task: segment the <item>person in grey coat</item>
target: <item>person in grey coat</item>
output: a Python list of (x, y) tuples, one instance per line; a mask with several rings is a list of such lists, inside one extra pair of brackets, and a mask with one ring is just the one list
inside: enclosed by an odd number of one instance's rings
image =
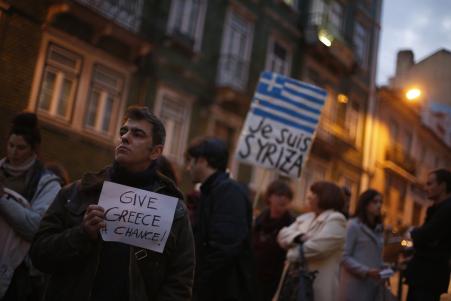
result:
[(38, 159), (38, 152), (41, 141), (41, 137), (36, 114), (28, 112), (21, 112), (14, 117), (11, 128), (6, 141), (6, 157), (0, 160), (0, 297), (1, 301), (18, 300), (38, 300), (40, 294), (43, 287), (44, 276), (34, 268), (27, 254), (31, 243), (39, 227), (42, 217), (60, 189), (59, 178), (44, 167), (43, 163)]
[(340, 284), (339, 301), (371, 301), (382, 300), (382, 294), (384, 291), (384, 286), (380, 276), (380, 272), (383, 267), (382, 250), (383, 252), (383, 229), (381, 217), (382, 196), (377, 190), (369, 189), (360, 195), (356, 212), (355, 217), (348, 222), (347, 231), (347, 236), (341, 265), (340, 276)]

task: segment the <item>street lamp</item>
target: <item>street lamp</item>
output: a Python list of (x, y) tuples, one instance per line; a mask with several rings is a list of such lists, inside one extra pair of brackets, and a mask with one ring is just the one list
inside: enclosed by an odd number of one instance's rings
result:
[(325, 46), (330, 47), (332, 46), (333, 38), (333, 36), (329, 34), (326, 30), (322, 29), (321, 29), (318, 34), (318, 38)]
[(339, 103), (343, 103), (344, 104), (348, 103), (349, 99), (347, 95), (340, 93), (339, 95), (338, 93), (337, 99)]
[(412, 88), (408, 90), (405, 95), (408, 101), (412, 102), (418, 100), (418, 99), (421, 95), (422, 94), (420, 89), (416, 88)]

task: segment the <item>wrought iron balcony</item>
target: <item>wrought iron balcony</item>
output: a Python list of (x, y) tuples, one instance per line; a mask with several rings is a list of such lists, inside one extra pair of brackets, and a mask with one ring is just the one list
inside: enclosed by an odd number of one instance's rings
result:
[(217, 85), (221, 87), (229, 87), (240, 92), (245, 90), (247, 85), (249, 69), (249, 62), (245, 61), (241, 58), (235, 55), (222, 55), (219, 60), (219, 63), (217, 77)]
[(133, 32), (138, 32), (141, 22), (144, 0), (73, 0), (79, 3), (92, 9), (107, 18), (121, 26)]
[(416, 173), (416, 161), (405, 151), (401, 145), (395, 145), (392, 145), (387, 148), (386, 153), (385, 160), (390, 161), (404, 169), (406, 171), (413, 175), (417, 174)]
[(343, 36), (341, 30), (331, 22), (328, 14), (326, 13), (313, 13), (309, 15), (309, 20), (308, 27), (316, 26), (320, 29), (326, 30), (329, 34), (331, 34), (334, 38), (335, 39), (343, 40)]
[[(317, 48), (317, 50), (323, 50), (322, 44), (326, 45), (329, 53), (336, 58), (339, 63), (347, 69), (351, 69), (355, 61), (355, 58), (353, 50), (353, 46), (348, 43), (344, 38), (343, 33), (341, 28), (333, 23), (327, 13), (313, 13), (309, 15), (308, 23), (305, 29), (305, 41), (310, 45)], [(334, 60), (332, 60), (333, 64)]]

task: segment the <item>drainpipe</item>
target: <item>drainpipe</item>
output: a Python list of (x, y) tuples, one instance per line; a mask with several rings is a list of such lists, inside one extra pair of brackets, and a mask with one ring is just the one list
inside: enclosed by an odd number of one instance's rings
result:
[(372, 54), (370, 65), (370, 81), (368, 105), (366, 122), (365, 123), (365, 130), (363, 152), (363, 158), (362, 163), (363, 173), (361, 178), (360, 189), (361, 192), (369, 188), (371, 178), (374, 172), (375, 158), (375, 149), (372, 145), (375, 138), (375, 120), (377, 112), (377, 106), (376, 73), (378, 55), (380, 28), (382, 4), (382, 0), (379, 1), (375, 1), (377, 6), (375, 17), (375, 22), (377, 22), (374, 27)]

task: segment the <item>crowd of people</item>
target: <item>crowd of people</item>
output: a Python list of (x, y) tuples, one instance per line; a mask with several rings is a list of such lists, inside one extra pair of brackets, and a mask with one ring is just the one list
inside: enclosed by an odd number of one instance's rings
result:
[[(193, 183), (200, 184), (200, 188), (184, 196), (177, 186), (178, 180), (170, 162), (162, 154), (165, 138), (164, 124), (145, 107), (130, 107), (125, 114), (112, 164), (97, 172), (87, 172), (81, 179), (71, 182), (65, 169), (56, 162), (43, 163), (39, 160), (40, 132), (35, 113), (20, 112), (13, 120), (6, 144), (6, 157), (0, 160), (0, 300), (70, 300), (85, 301), (193, 300), (197, 301), (234, 300), (316, 301), (389, 300), (393, 297), (386, 285), (390, 273), (383, 261), (384, 229), (381, 211), (383, 200), (382, 193), (370, 188), (359, 195), (355, 212), (348, 213), (350, 191), (331, 182), (321, 181), (312, 184), (307, 194), (308, 211), (295, 218), (289, 210), (295, 194), (288, 182), (277, 180), (269, 184), (264, 195), (265, 208), (254, 217), (248, 188), (230, 177), (227, 171), (229, 152), (225, 142), (217, 138), (205, 137), (194, 140), (186, 151), (186, 167)], [(406, 277), (409, 287), (407, 301), (439, 300), (440, 294), (446, 292), (450, 278), (451, 250), (451, 171), (439, 168), (429, 174), (426, 185), (427, 196), (433, 202), (422, 225), (411, 232), (415, 251), (406, 271)], [(105, 211), (98, 203), (104, 180), (178, 198), (170, 233), (162, 253), (118, 242), (104, 241), (99, 233), (106, 226)]]

